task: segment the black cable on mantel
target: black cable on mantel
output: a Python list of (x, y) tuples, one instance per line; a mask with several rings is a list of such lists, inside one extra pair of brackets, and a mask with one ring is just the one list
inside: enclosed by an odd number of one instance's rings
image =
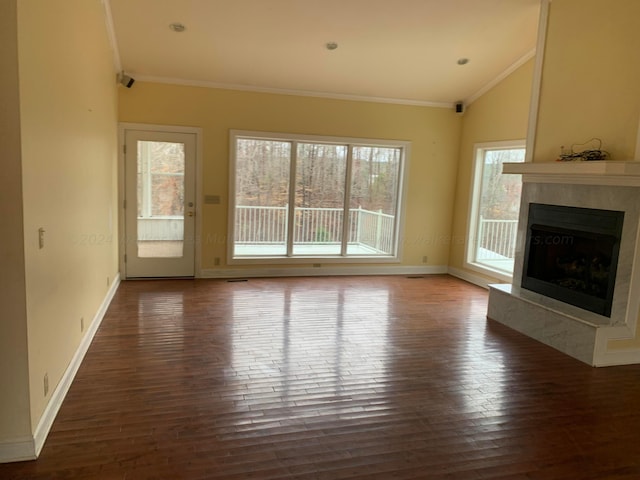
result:
[[(561, 153), (558, 160), (561, 161), (599, 161), (608, 159), (610, 156), (608, 152), (601, 150), (602, 140), (598, 138), (593, 138), (590, 140), (581, 144), (573, 144), (571, 147), (571, 153)], [(579, 146), (577, 147), (583, 146), (594, 141), (598, 141), (598, 149), (584, 150), (576, 153), (574, 147)]]

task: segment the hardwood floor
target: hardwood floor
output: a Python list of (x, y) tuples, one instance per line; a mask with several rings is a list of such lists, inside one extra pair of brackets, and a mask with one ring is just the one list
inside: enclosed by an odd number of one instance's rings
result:
[(38, 461), (0, 465), (0, 479), (148, 480), (153, 479), (506, 479), (521, 480), (640, 479), (640, 366), (594, 369), (485, 318), (487, 291), (447, 276), (428, 276), (424, 278), (372, 277), (253, 279), (242, 283), (213, 280), (140, 281), (122, 283), (70, 390)]

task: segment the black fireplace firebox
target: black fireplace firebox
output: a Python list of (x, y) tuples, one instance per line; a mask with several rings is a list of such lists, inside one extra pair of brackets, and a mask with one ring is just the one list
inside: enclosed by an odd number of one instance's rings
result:
[(521, 287), (610, 318), (624, 215), (625, 212), (531, 203), (529, 207), (528, 225)]

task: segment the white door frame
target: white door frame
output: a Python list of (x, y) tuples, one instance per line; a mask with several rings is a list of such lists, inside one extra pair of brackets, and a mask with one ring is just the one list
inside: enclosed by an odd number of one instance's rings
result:
[(130, 130), (138, 130), (156, 132), (166, 132), (194, 134), (196, 138), (195, 173), (195, 209), (196, 213), (195, 226), (195, 278), (201, 278), (201, 253), (202, 207), (202, 128), (193, 127), (119, 122), (118, 127), (118, 234), (119, 244), (118, 253), (119, 269), (122, 277), (126, 279), (125, 250), (125, 211), (124, 207), (125, 195), (125, 131)]

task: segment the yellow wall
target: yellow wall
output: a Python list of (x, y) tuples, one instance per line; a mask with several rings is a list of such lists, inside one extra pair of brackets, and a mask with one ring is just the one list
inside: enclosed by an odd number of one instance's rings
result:
[[(405, 140), (412, 141), (405, 231), (403, 238), (403, 265), (421, 265), (423, 256), (428, 256), (430, 265), (447, 265), (461, 118), (450, 109), (372, 103), (183, 86), (138, 82), (130, 90), (120, 89), (119, 116), (120, 122), (130, 122), (203, 127), (203, 193), (222, 196), (222, 205), (207, 205), (203, 206), (202, 269), (225, 268), (227, 228), (228, 163), (229, 159), (229, 129), (235, 129), (338, 136)], [(214, 257), (223, 259), (221, 267), (214, 267)]]
[(571, 144), (586, 142), (595, 136), (603, 140), (603, 149), (609, 151), (613, 160), (629, 160), (634, 158), (640, 115), (640, 64), (638, 57), (640, 50), (640, 0), (554, 0), (550, 6), (548, 31), (543, 70), (540, 104), (534, 153), (534, 162), (552, 161), (557, 158), (562, 145), (570, 148)]
[[(61, 2), (46, 0), (23, 0), (18, 2), (18, 30), (24, 211), (24, 238), (32, 430), (36, 427), (46, 405), (81, 341), (80, 318), (84, 317), (86, 332), (108, 291), (107, 280), (112, 281), (117, 273), (117, 222), (116, 218), (117, 118), (117, 101), (115, 72), (100, 0), (68, 0)], [(38, 248), (38, 230), (45, 228), (45, 248)], [(43, 376), (48, 373), (50, 388), (46, 399), (43, 390)]]
[[(475, 143), (525, 139), (527, 135), (529, 106), (530, 102), (533, 74), (534, 60), (530, 60), (469, 106), (464, 115), (460, 152), (452, 236), (453, 240), (449, 265), (455, 268), (463, 269), (464, 257), (467, 245), (467, 227), (471, 189), (474, 148)], [(484, 276), (474, 272), (474, 275)]]
[(16, 0), (0, 1), (0, 93), (0, 150), (2, 154), (2, 174), (0, 178), (0, 248), (0, 263), (2, 270), (0, 277), (0, 303), (2, 310), (0, 317), (0, 444), (22, 438), (27, 438), (31, 433), (29, 410), (29, 397), (24, 252), (22, 224), (22, 201), (19, 93), (18, 74), (17, 24)]

